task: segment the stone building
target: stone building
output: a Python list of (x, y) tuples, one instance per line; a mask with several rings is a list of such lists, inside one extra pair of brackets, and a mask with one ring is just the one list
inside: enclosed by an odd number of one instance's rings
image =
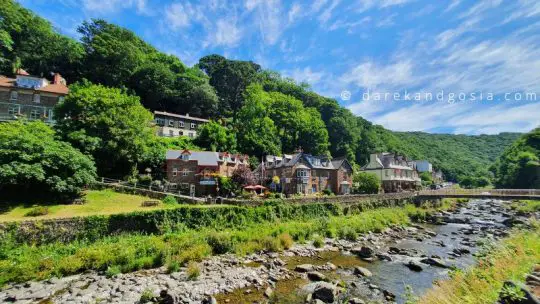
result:
[(7, 121), (20, 119), (35, 120), (40, 120), (53, 125), (54, 121), (53, 107), (67, 95), (69, 91), (65, 79), (58, 73), (54, 74), (52, 83), (45, 78), (30, 75), (22, 69), (18, 69), (16, 73), (16, 78), (10, 78), (0, 75), (0, 121)]
[(232, 154), (225, 152), (193, 151), (187, 150), (182, 151), (178, 150), (168, 150), (166, 153), (166, 173), (168, 181), (171, 183), (173, 188), (184, 194), (197, 196), (216, 195), (218, 190), (218, 176), (230, 177), (236, 168), (243, 166), (249, 166), (249, 156), (240, 154)]
[(416, 162), (407, 160), (406, 157), (391, 153), (376, 153), (370, 155), (370, 159), (368, 163), (361, 168), (361, 171), (369, 172), (378, 176), (382, 183), (382, 187), (385, 193), (407, 191), (412, 191), (421, 187), (421, 180), (416, 169)]
[(261, 183), (268, 186), (277, 192), (281, 192), (287, 194), (312, 194), (321, 192), (327, 189), (336, 194), (349, 194), (351, 190), (353, 169), (350, 163), (344, 158), (338, 158), (332, 159), (325, 156), (315, 156), (301, 152), (294, 154), (286, 154), (279, 156), (268, 155), (255, 171)]

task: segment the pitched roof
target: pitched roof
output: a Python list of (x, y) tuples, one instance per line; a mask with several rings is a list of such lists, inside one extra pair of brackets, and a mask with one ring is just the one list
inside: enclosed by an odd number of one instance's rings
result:
[[(45, 86), (37, 89), (26, 88), (22, 88), (25, 89), (32, 90), (40, 92), (53, 93), (58, 94), (65, 95), (69, 93), (69, 88), (65, 85), (61, 83), (50, 83)], [(17, 80), (13, 78), (9, 78), (4, 76), (0, 76), (0, 87), (14, 88), (18, 87), (17, 84)], [(28, 75), (20, 74), (21, 75), (27, 76)]]
[[(276, 168), (287, 167), (291, 167), (295, 165), (302, 159), (308, 164), (309, 168), (314, 169), (335, 169), (335, 168), (329, 158), (325, 156), (315, 156), (301, 152), (291, 155), (284, 155), (284, 157), (269, 155), (266, 156), (266, 168), (272, 169)], [(318, 159), (321, 161), (320, 164), (316, 164), (313, 159)], [(327, 162), (326, 167), (324, 164), (325, 160)]]
[[(218, 152), (201, 151), (189, 151), (191, 155), (190, 156), (190, 160), (196, 160), (200, 166), (217, 166), (219, 158)], [(174, 159), (178, 159), (185, 151), (175, 150), (168, 150), (166, 153), (166, 160)]]
[(161, 115), (171, 117), (184, 119), (197, 121), (202, 122), (209, 122), (209, 120), (201, 118), (191, 116), (187, 115), (176, 114), (167, 112), (158, 111), (154, 111), (154, 114), (157, 115)]

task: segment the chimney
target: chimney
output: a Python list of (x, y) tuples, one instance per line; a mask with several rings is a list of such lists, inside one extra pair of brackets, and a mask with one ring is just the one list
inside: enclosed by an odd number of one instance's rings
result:
[(53, 84), (61, 84), (62, 77), (61, 76), (59, 73), (55, 73), (54, 75)]

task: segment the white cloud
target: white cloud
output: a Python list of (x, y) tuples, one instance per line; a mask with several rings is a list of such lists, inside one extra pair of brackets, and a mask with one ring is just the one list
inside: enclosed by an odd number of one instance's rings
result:
[(411, 61), (406, 60), (387, 65), (378, 65), (377, 63), (370, 61), (366, 61), (361, 63), (345, 74), (340, 79), (340, 81), (346, 84), (354, 84), (362, 88), (375, 90), (376, 89), (384, 88), (389, 89), (397, 89), (401, 87), (416, 85), (418, 80), (413, 77), (413, 66)]
[(302, 69), (297, 68), (293, 70), (288, 70), (283, 72), (283, 74), (287, 77), (288, 77), (292, 78), (298, 82), (306, 82), (310, 84), (310, 85), (314, 85), (320, 82), (325, 75), (325, 73), (323, 72), (317, 72), (313, 71), (310, 67), (306, 67)]
[(184, 28), (190, 25), (190, 21), (189, 14), (187, 9), (191, 10), (191, 8), (188, 8), (189, 4), (188, 2), (185, 7), (183, 3), (173, 3), (167, 8), (165, 13), (165, 17), (170, 27), (174, 30)]
[(223, 18), (225, 19), (220, 19), (216, 22), (214, 31), (208, 33), (208, 36), (203, 46), (220, 46), (233, 47), (237, 45), (240, 41), (242, 37), (242, 29), (237, 26), (237, 20), (234, 18)]
[(363, 12), (372, 9), (379, 9), (390, 8), (388, 7), (403, 5), (416, 1), (417, 0), (358, 0), (354, 6), (356, 11), (361, 12)]
[(122, 9), (135, 8), (139, 14), (145, 14), (149, 12), (147, 5), (146, 0), (83, 0), (82, 3), (85, 10), (98, 13), (112, 13)]
[(288, 18), (289, 24), (293, 23), (303, 14), (302, 10), (303, 10), (302, 6), (298, 3), (293, 3), (288, 13)]
[(282, 5), (280, 0), (268, 0), (264, 1), (258, 0), (247, 0), (245, 3), (246, 10), (254, 12), (252, 22), (258, 25), (260, 33), (264, 42), (269, 45), (273, 45), (278, 41), (289, 22), (286, 20), (287, 15), (283, 13)]
[(332, 16), (332, 14), (336, 7), (340, 4), (341, 0), (332, 0), (332, 3), (326, 8), (323, 11), (319, 16), (318, 19), (323, 25), (327, 23), (330, 19)]
[(354, 29), (362, 25), (370, 23), (373, 19), (369, 16), (367, 16), (357, 21), (349, 22), (347, 22), (343, 20), (338, 20), (331, 25), (328, 29), (328, 30), (332, 31), (344, 28), (345, 29), (347, 29), (348, 33), (352, 33)]

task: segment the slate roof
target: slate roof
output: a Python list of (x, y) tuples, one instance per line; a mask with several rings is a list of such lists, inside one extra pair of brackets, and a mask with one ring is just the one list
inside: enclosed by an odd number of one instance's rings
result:
[[(199, 166), (218, 166), (219, 156), (218, 152), (200, 151), (190, 151), (190, 160), (197, 160)], [(167, 150), (166, 155), (167, 160), (180, 158), (183, 151), (177, 150)]]
[[(30, 88), (18, 87), (16, 83), (16, 79), (3, 76), (0, 75), (0, 87), (14, 88), (18, 88), (32, 90), (39, 92), (53, 93), (58, 94), (65, 95), (69, 93), (69, 90), (67, 86), (61, 83), (50, 83), (50, 82), (46, 85), (40, 88), (34, 89)], [(29, 75), (23, 74), (19, 74), (22, 75), (27, 76)]]
[[(292, 155), (284, 155), (284, 157), (269, 155), (266, 156), (266, 169), (273, 169), (285, 167), (291, 167), (298, 163), (302, 158), (308, 164), (309, 168), (314, 169), (325, 169), (329, 170), (336, 169), (333, 164), (328, 157), (324, 156), (314, 156), (309, 154), (303, 153), (297, 153)], [(320, 159), (320, 164), (316, 164), (312, 161), (315, 159)]]

